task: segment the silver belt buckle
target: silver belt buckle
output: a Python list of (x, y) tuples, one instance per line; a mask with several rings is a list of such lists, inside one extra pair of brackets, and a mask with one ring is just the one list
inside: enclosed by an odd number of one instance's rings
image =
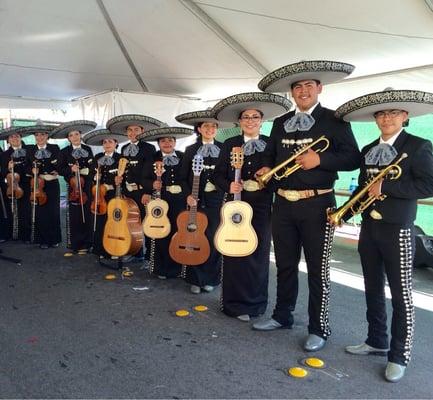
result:
[(292, 190), (288, 190), (284, 191), (284, 196), (286, 199), (287, 200), (293, 202), (300, 200), (301, 197), (298, 191)]
[(383, 217), (382, 216), (379, 212), (375, 210), (371, 210), (370, 215), (371, 218), (377, 220), (382, 220)]

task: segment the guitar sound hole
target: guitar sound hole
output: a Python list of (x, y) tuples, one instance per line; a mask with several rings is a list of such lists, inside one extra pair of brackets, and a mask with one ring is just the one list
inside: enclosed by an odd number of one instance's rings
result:
[(240, 213), (236, 213), (232, 215), (232, 221), (234, 224), (238, 224), (241, 223), (243, 218), (241, 214)]
[(191, 223), (187, 225), (187, 228), (188, 232), (193, 232), (197, 230), (197, 225), (193, 223)]
[(161, 208), (157, 207), (155, 207), (152, 211), (152, 215), (154, 218), (158, 218), (162, 215), (162, 211)]
[(117, 222), (121, 220), (122, 218), (122, 211), (118, 208), (114, 210), (113, 215), (113, 219)]

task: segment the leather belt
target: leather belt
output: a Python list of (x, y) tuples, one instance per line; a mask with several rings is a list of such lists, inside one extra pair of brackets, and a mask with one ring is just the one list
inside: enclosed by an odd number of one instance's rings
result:
[(205, 192), (213, 192), (217, 190), (216, 186), (212, 183), (211, 182), (207, 182), (204, 189)]
[(318, 189), (296, 190), (284, 190), (280, 188), (277, 191), (278, 194), (283, 197), (287, 200), (292, 202), (313, 197), (324, 194), (329, 193), (333, 191), (333, 189)]
[(58, 175), (46, 174), (40, 174), (39, 176), (45, 181), (51, 181), (56, 180), (58, 179)]
[(253, 180), (247, 180), (243, 182), (243, 190), (250, 192), (252, 192), (261, 190), (257, 181)]
[(172, 194), (178, 194), (182, 192), (182, 189), (180, 185), (170, 185), (165, 187), (166, 191)]
[(79, 170), (80, 174), (85, 176), (89, 175), (89, 168), (85, 167), (87, 168), (83, 168)]

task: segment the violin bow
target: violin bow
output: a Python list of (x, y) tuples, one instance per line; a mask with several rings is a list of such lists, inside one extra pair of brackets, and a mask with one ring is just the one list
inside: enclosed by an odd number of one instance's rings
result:
[(99, 175), (100, 171), (99, 168), (99, 164), (96, 171), (96, 186), (95, 201), (94, 220), (93, 233), (97, 232), (96, 231), (97, 214), (98, 206), (98, 201), (99, 183), (100, 180)]

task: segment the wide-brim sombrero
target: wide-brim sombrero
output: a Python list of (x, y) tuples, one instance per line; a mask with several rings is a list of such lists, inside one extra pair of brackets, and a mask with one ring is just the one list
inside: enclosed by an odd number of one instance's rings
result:
[(234, 123), (238, 123), (240, 113), (245, 110), (250, 109), (260, 110), (263, 114), (263, 120), (270, 120), (289, 111), (292, 106), (292, 102), (288, 98), (273, 94), (258, 92), (250, 92), (248, 93), (241, 93), (227, 97), (218, 102), (213, 108), (216, 118), (221, 121), (225, 121)]
[(167, 126), (165, 123), (155, 118), (143, 115), (135, 114), (125, 114), (114, 117), (107, 121), (106, 126), (107, 129), (114, 133), (125, 134), (128, 126), (141, 126), (145, 131), (156, 128)]
[(103, 140), (110, 138), (110, 139), (114, 139), (119, 143), (127, 141), (128, 137), (124, 134), (120, 134), (114, 133), (107, 129), (102, 128), (100, 129), (96, 129), (87, 133), (82, 137), (82, 141), (87, 145), (100, 146), (102, 145)]
[(79, 131), (83, 135), (92, 130), (97, 126), (96, 122), (87, 120), (76, 120), (74, 121), (70, 121), (62, 124), (57, 128), (50, 133), (50, 138), (55, 139), (63, 139), (67, 138), (69, 133), (73, 131)]
[(374, 114), (379, 111), (395, 109), (407, 111), (410, 117), (414, 117), (431, 113), (433, 113), (433, 93), (426, 92), (415, 90), (397, 90), (385, 89), (384, 91), (372, 93), (358, 97), (345, 103), (338, 108), (335, 113), (337, 118), (341, 118), (346, 121), (354, 121), (365, 122), (374, 120)]
[(259, 89), (265, 92), (272, 93), (277, 93), (290, 92), (292, 84), (299, 81), (308, 80), (317, 80), (324, 84), (328, 84), (337, 82), (345, 78), (352, 73), (355, 67), (350, 64), (336, 61), (316, 60), (311, 61), (303, 61), (281, 67), (273, 71), (260, 80), (258, 84)]
[(9, 136), (13, 135), (14, 134), (18, 134), (22, 137), (24, 137), (29, 135), (32, 133), (27, 132), (23, 132), (23, 128), (25, 127), (10, 127), (0, 131), (0, 140), (7, 140)]
[(158, 128), (150, 130), (141, 134), (137, 138), (138, 140), (147, 142), (151, 141), (155, 141), (161, 138), (169, 137), (173, 137), (177, 139), (187, 137), (193, 135), (194, 131), (192, 129), (181, 127), (161, 127), (163, 128)]
[(18, 132), (22, 135), (31, 135), (37, 133), (45, 133), (49, 135), (60, 125), (51, 125), (37, 124), (37, 125), (22, 127)]
[(177, 116), (174, 118), (180, 123), (192, 126), (195, 126), (200, 123), (207, 122), (213, 122), (218, 124), (218, 128), (223, 129), (228, 128), (232, 128), (235, 124), (231, 122), (217, 120), (214, 113), (212, 109), (209, 110), (202, 110), (191, 112), (184, 113)]

